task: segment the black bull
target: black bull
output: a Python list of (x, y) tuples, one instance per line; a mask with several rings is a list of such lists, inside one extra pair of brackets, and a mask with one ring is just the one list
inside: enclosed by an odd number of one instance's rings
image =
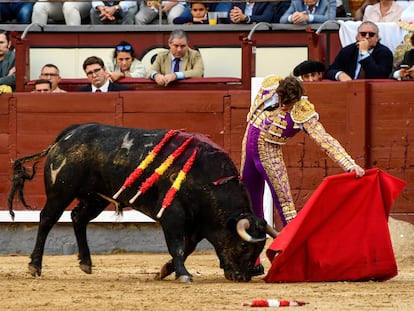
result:
[[(87, 224), (112, 202), (120, 213), (123, 207), (129, 206), (159, 221), (164, 233), (167, 246), (172, 259), (163, 265), (158, 276), (161, 280), (175, 271), (177, 279), (183, 282), (192, 281), (192, 277), (185, 267), (185, 260), (194, 250), (199, 242), (205, 238), (214, 246), (226, 279), (238, 281), (249, 281), (255, 261), (264, 247), (266, 232), (275, 237), (275, 231), (262, 219), (253, 215), (248, 195), (244, 186), (238, 178), (238, 171), (228, 154), (204, 136), (177, 131), (132, 129), (98, 124), (73, 125), (64, 130), (48, 148), (39, 153), (16, 160), (13, 165), (14, 172), (13, 183), (8, 199), (10, 214), (14, 216), (12, 203), (16, 193), (27, 208), (23, 195), (24, 181), (33, 177), (35, 164), (32, 177), (25, 170), (24, 163), (34, 161), (46, 156), (44, 175), (47, 200), (41, 213), (36, 243), (29, 264), (29, 271), (33, 276), (41, 274), (43, 252), (48, 233), (73, 200), (78, 199), (78, 205), (70, 212), (79, 250), (80, 268), (87, 273), (92, 273), (92, 266), (86, 233)], [(173, 183), (178, 181), (182, 182), (173, 196), (162, 214), (158, 213)], [(139, 165), (142, 173), (130, 186), (119, 192), (126, 179)], [(183, 151), (169, 167), (166, 159), (179, 150)], [(139, 188), (147, 185), (146, 189), (133, 203), (129, 202)], [(149, 187), (148, 181), (158, 177)], [(190, 163), (191, 154), (195, 156), (194, 161)]]

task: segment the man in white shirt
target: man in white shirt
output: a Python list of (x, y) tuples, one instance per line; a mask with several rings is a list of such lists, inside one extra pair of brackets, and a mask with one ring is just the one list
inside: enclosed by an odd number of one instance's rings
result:
[(32, 23), (38, 23), (43, 25), (47, 24), (49, 18), (56, 22), (65, 21), (66, 25), (74, 26), (81, 25), (82, 20), (87, 18), (89, 15), (91, 7), (91, 3), (89, 2), (68, 1), (62, 2), (50, 2), (46, 0), (40, 0), (34, 4), (32, 16)]

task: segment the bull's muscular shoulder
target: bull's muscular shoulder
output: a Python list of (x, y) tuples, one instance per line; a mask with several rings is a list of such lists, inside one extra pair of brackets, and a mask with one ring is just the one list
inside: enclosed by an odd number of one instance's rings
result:
[(314, 105), (305, 97), (295, 103), (293, 107), (291, 112), (291, 116), (294, 122), (299, 123), (303, 123), (309, 120), (313, 117), (315, 117), (318, 119), (319, 116), (315, 110)]

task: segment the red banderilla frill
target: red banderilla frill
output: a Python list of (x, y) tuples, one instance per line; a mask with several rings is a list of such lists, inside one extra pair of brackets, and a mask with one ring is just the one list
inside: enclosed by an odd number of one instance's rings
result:
[(122, 191), (131, 186), (131, 185), (142, 173), (155, 158), (158, 154), (161, 149), (172, 136), (176, 134), (176, 130), (170, 130), (165, 134), (163, 138), (148, 154), (141, 162), (135, 170), (127, 177), (122, 186), (118, 191), (117, 193), (113, 195), (113, 199), (117, 199), (122, 192)]
[(302, 306), (308, 303), (302, 302), (294, 300), (291, 301), (287, 300), (266, 299), (265, 299), (261, 300), (253, 300), (252, 302), (244, 303), (243, 302), (243, 306), (258, 307), (286, 307), (293, 306), (291, 307)]
[(138, 196), (146, 192), (152, 185), (158, 181), (159, 177), (163, 175), (164, 173), (174, 161), (185, 149), (194, 137), (188, 137), (184, 142), (184, 143), (171, 154), (168, 157), (156, 170), (155, 168), (155, 172), (143, 182), (139, 190), (134, 197), (129, 200), (129, 203), (133, 204), (138, 197)]
[(157, 213), (157, 218), (161, 218), (162, 215), (165, 209), (170, 205), (185, 179), (187, 174), (191, 168), (194, 162), (197, 153), (197, 149), (195, 149), (192, 154), (186, 162), (185, 164), (178, 174), (169, 190), (167, 192), (162, 203), (162, 206), (158, 214)]

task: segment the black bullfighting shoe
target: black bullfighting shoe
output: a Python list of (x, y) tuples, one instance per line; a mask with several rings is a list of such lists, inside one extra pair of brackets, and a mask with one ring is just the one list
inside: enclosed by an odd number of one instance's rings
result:
[(250, 273), (252, 277), (255, 276), (263, 275), (264, 273), (264, 268), (262, 264), (259, 264), (255, 266), (250, 270)]

